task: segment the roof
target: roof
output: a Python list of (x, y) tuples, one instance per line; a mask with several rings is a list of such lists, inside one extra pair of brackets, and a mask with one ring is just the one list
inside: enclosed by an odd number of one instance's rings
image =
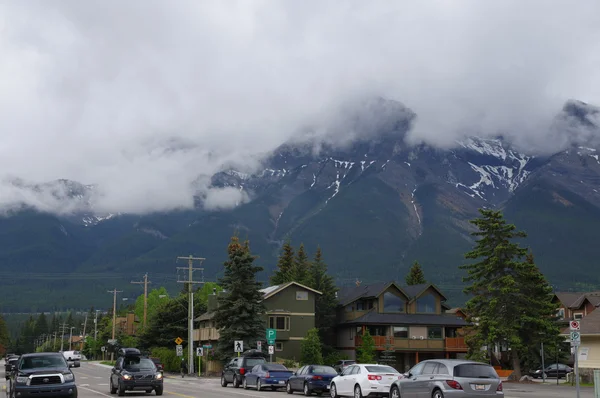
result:
[(281, 285), (276, 285), (265, 288), (260, 290), (263, 294), (263, 300), (269, 298), (290, 286), (293, 285), (303, 288), (312, 292), (319, 295), (322, 295), (322, 292), (316, 290), (296, 282), (292, 281)]
[(555, 292), (555, 297), (566, 307), (571, 309), (575, 309), (579, 308), (583, 305), (586, 300), (590, 302), (593, 306), (600, 306), (600, 291), (594, 291), (592, 292)]
[(402, 314), (380, 313), (372, 310), (362, 316), (352, 320), (344, 322), (344, 324), (383, 324), (387, 325), (392, 324), (429, 325), (452, 326), (466, 326), (467, 322), (463, 318), (450, 314)]
[[(600, 310), (596, 310), (579, 320), (580, 326), (580, 333), (583, 337), (583, 335), (600, 335)], [(562, 334), (567, 335), (570, 333), (569, 327), (562, 330)]]
[(49, 356), (63, 356), (62, 353), (58, 352), (59, 353), (53, 352), (40, 352), (38, 353), (27, 353), (20, 356), (23, 358), (30, 357)]
[(345, 306), (361, 298), (366, 298), (377, 297), (390, 286), (394, 285), (412, 301), (425, 291), (431, 287), (439, 293), (443, 301), (447, 300), (446, 296), (433, 284), (423, 284), (402, 286), (393, 280), (392, 282), (380, 282), (368, 285), (360, 286), (350, 286), (341, 288), (338, 294), (338, 300), (340, 305)]

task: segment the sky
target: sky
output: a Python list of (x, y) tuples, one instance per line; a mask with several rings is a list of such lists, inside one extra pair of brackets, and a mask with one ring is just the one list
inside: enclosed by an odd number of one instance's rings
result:
[(228, 166), (255, 171), (266, 154), (293, 137), (303, 125), (328, 124), (342, 105), (378, 96), (399, 101), (418, 115), (408, 138), (410, 143), (424, 142), (446, 148), (466, 133), (483, 136), (503, 134), (532, 147), (546, 150), (560, 140), (548, 140), (553, 120), (568, 98), (600, 105), (600, 3), (596, 0), (560, 1), (546, 0), (510, 1), (332, 1), (128, 0), (0, 1), (0, 207), (5, 209), (24, 201), (46, 211), (71, 212), (73, 206), (51, 198), (47, 190), (35, 191), (12, 182), (16, 178), (36, 184), (63, 178), (95, 185), (94, 207), (97, 211), (141, 213), (191, 207), (194, 193), (201, 192), (208, 208), (229, 207), (248, 199), (242, 191), (210, 189), (210, 175)]

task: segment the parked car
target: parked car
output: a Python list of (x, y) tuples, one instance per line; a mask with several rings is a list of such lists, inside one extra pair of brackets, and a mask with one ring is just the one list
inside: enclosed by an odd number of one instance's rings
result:
[(13, 369), (15, 369), (17, 364), (19, 360), (19, 356), (9, 356), (5, 364), (5, 379), (8, 380), (10, 379), (13, 372)]
[(453, 359), (435, 359), (420, 362), (407, 372), (404, 377), (393, 382), (389, 394), (389, 398), (415, 398), (425, 397), (440, 398), (447, 397), (462, 398), (480, 398), (491, 397), (500, 398), (504, 397), (502, 382), (492, 365), (473, 361)]
[[(336, 398), (340, 396), (352, 396), (356, 397), (371, 396), (389, 397), (391, 385), (400, 378), (401, 374), (391, 366), (375, 364), (354, 364), (345, 368), (341, 374), (333, 378), (330, 385), (330, 394), (332, 398)], [(402, 398), (408, 398), (403, 395)]]
[(264, 364), (255, 365), (250, 372), (246, 373), (243, 379), (243, 388), (247, 389), (250, 387), (255, 387), (259, 391), (265, 387), (269, 387), (273, 390), (286, 387), (286, 383), (293, 372), (289, 370), (283, 365), (275, 363), (262, 363)]
[(229, 383), (232, 383), (234, 388), (238, 388), (243, 382), (244, 376), (252, 370), (254, 366), (264, 364), (267, 362), (265, 356), (261, 351), (255, 350), (248, 350), (240, 355), (240, 357), (235, 357), (226, 364), (221, 375), (221, 386), (226, 388)]
[(543, 373), (541, 367), (534, 371), (530, 372), (530, 375), (534, 378), (542, 378), (542, 374), (545, 373), (546, 378), (550, 377), (555, 378), (557, 377), (560, 378), (566, 377), (567, 374), (573, 372), (573, 369), (569, 366), (565, 364), (551, 364), (545, 368)]
[(122, 348), (118, 350), (118, 356), (115, 365), (112, 369), (109, 384), (110, 394), (118, 393), (119, 396), (124, 396), (126, 391), (144, 391), (147, 393), (155, 392), (157, 396), (163, 394), (163, 375), (156, 367), (153, 361), (144, 355), (136, 348)]
[(21, 356), (18, 362), (11, 371), (10, 384), (10, 391), (11, 397), (54, 397), (58, 396), (76, 398), (78, 394), (75, 377), (70, 368), (76, 366), (73, 364), (68, 364), (64, 357), (59, 353), (29, 353)]
[(164, 366), (161, 361), (160, 358), (152, 357), (149, 358), (154, 362), (154, 363), (158, 370), (162, 372), (164, 371)]
[(290, 377), (286, 385), (286, 392), (291, 395), (295, 391), (303, 391), (305, 396), (309, 396), (314, 392), (318, 394), (321, 394), (329, 390), (330, 381), (338, 374), (333, 367), (320, 365), (307, 365), (294, 372)]
[(351, 365), (356, 364), (356, 361), (354, 360), (338, 360), (334, 366), (333, 366), (337, 373), (340, 374), (342, 373), (345, 368)]

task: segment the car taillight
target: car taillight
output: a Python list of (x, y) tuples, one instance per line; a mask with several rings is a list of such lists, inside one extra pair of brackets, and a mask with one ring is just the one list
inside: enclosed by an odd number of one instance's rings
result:
[(382, 376), (376, 375), (368, 375), (368, 380), (382, 380)]
[(498, 386), (496, 391), (503, 391), (503, 385), (501, 380)]
[(446, 380), (446, 384), (450, 387), (454, 389), (461, 390), (463, 389), (461, 385), (457, 381), (453, 380)]
[(269, 378), (270, 376), (270, 374), (267, 370), (265, 377), (265, 378)]
[(240, 368), (239, 372), (240, 372), (241, 375), (244, 375), (246, 370), (244, 369), (246, 368)]
[(322, 380), (323, 378), (322, 376), (318, 376), (314, 375), (313, 377), (312, 375), (312, 380)]

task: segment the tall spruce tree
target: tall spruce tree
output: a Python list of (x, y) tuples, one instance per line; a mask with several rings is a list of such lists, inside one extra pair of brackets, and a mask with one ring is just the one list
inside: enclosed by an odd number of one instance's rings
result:
[(257, 280), (257, 274), (264, 269), (254, 264), (256, 257), (252, 255), (247, 241), (242, 245), (236, 236), (233, 236), (228, 246), (228, 260), (224, 264), (225, 268), (224, 277), (218, 282), (227, 294), (218, 297), (218, 307), (213, 318), (220, 333), (220, 338), (216, 346), (216, 355), (223, 360), (234, 355), (234, 340), (242, 340), (245, 347), (255, 346), (257, 340), (263, 338), (265, 331), (265, 324), (261, 316), (266, 311), (262, 300), (264, 295), (260, 292), (261, 284)]
[(48, 325), (47, 319), (45, 313), (41, 312), (38, 316), (35, 323), (34, 333), (36, 337), (38, 337), (47, 334), (49, 330)]
[(0, 355), (4, 355), (8, 346), (9, 346), (10, 341), (10, 337), (7, 325), (5, 319), (0, 314)]
[(335, 337), (334, 328), (336, 320), (336, 309), (338, 301), (336, 295), (339, 289), (335, 285), (333, 278), (327, 272), (327, 264), (323, 261), (321, 248), (318, 246), (314, 258), (311, 264), (310, 274), (312, 283), (310, 287), (322, 293), (323, 294), (317, 297), (315, 305), (316, 309), (315, 325), (319, 330), (320, 336), (324, 347), (324, 351), (330, 351), (335, 342)]
[[(540, 275), (534, 272), (535, 265), (528, 264), (524, 259), (527, 254), (527, 249), (521, 247), (513, 240), (526, 237), (526, 232), (517, 231), (515, 226), (506, 222), (501, 212), (487, 209), (479, 209), (481, 217), (470, 222), (479, 228), (471, 235), (479, 237), (473, 250), (467, 253), (465, 257), (478, 262), (459, 266), (469, 275), (462, 280), (471, 283), (463, 292), (473, 297), (466, 303), (467, 320), (474, 323), (469, 327), (473, 333), (467, 333), (468, 354), (469, 358), (477, 358), (481, 352), (481, 345), (490, 345), (507, 342), (511, 349), (511, 358), (515, 376), (521, 378), (521, 355), (527, 348), (528, 342), (521, 333), (522, 327), (527, 327), (530, 333), (541, 332), (540, 324), (533, 321), (533, 316), (547, 316), (547, 305), (542, 313), (538, 312), (529, 295), (534, 288), (533, 283), (540, 283)], [(546, 292), (542, 288), (541, 293)]]
[(278, 285), (286, 283), (291, 281), (294, 277), (294, 250), (289, 240), (284, 243), (282, 248), (282, 252), (279, 257), (276, 270), (271, 278), (271, 285)]
[(421, 266), (418, 261), (415, 261), (411, 267), (408, 273), (405, 278), (407, 285), (416, 285), (423, 284), (427, 283)]
[(308, 256), (305, 250), (304, 244), (301, 244), (296, 254), (294, 261), (293, 276), (292, 281), (305, 285), (312, 285), (310, 270), (311, 264), (308, 258)]

